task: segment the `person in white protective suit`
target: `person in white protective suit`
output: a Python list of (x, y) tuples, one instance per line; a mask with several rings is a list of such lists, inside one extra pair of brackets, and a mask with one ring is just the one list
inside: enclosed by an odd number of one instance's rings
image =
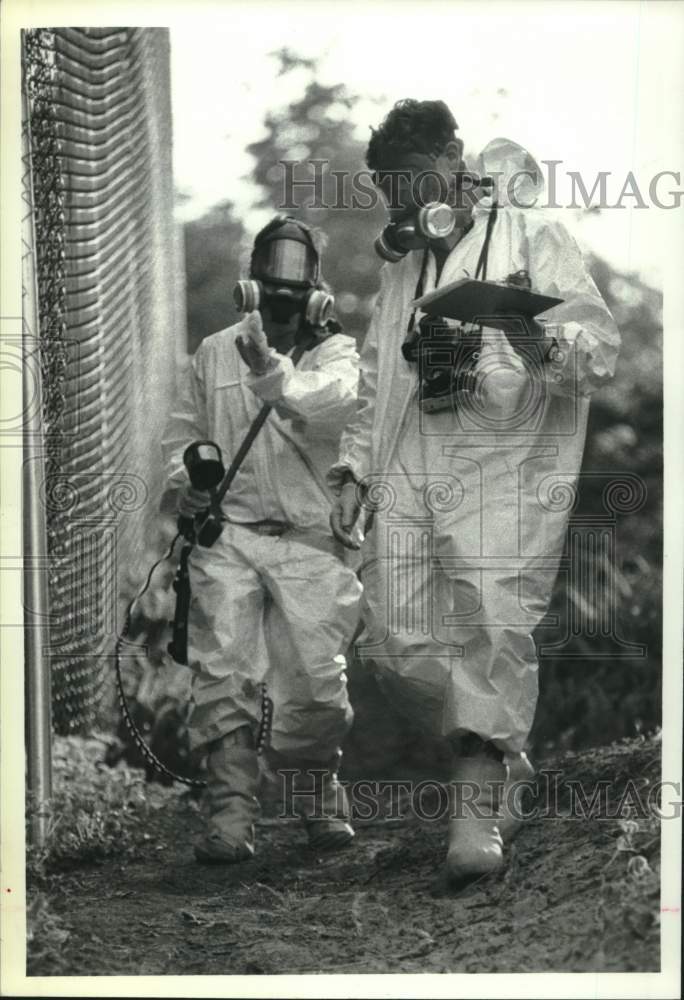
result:
[[(337, 453), (341, 428), (354, 411), (358, 378), (356, 343), (328, 316), (334, 300), (322, 288), (318, 247), (310, 228), (295, 220), (278, 216), (256, 236), (249, 279), (236, 287), (236, 304), (249, 314), (235, 325), (202, 340), (180, 390), (162, 442), (169, 477), (161, 509), (190, 516), (208, 508), (210, 497), (190, 484), (182, 455), (191, 442), (208, 439), (218, 444), (228, 464), (265, 401), (274, 405), (221, 505), (223, 532), (210, 548), (194, 545), (189, 562), (191, 601), (188, 622), (188, 663), (194, 671), (189, 729), (192, 748), (207, 748), (206, 833), (194, 849), (198, 861), (231, 864), (254, 854), (254, 822), (258, 815), (257, 787), (259, 772), (255, 740), (261, 708), (260, 684), (265, 681), (274, 700), (270, 763), (294, 771), (293, 809), (303, 818), (312, 848), (343, 847), (353, 836), (347, 800), (337, 777), (341, 743), (354, 718), (347, 694), (344, 653), (356, 630), (361, 585), (329, 530), (331, 495), (324, 475)], [(314, 340), (295, 368), (289, 354), (302, 335)]]
[[(542, 173), (528, 152), (506, 139), (495, 139), (481, 153), (474, 175), (467, 173), (453, 115), (442, 101), (398, 103), (371, 138), (367, 162), (389, 205), (390, 224), (375, 246), (388, 261), (382, 268), (380, 292), (362, 350), (358, 408), (343, 434), (339, 458), (327, 477), (339, 495), (330, 520), (335, 534), (348, 548), (362, 545), (363, 631), (357, 650), (395, 706), (432, 736), (448, 740), (453, 750), (447, 875), (454, 881), (495, 870), (503, 864), (503, 838), (513, 836), (520, 818), (517, 793), (534, 772), (524, 752), (534, 716), (538, 690), (538, 667), (532, 633), (548, 608), (563, 546), (570, 504), (561, 502), (578, 478), (584, 444), (590, 394), (612, 376), (619, 344), (617, 327), (586, 269), (576, 242), (546, 210), (529, 207), (543, 191)], [(421, 319), (410, 303), (418, 296), (467, 276), (502, 281), (520, 270), (528, 273), (532, 290), (564, 300), (527, 329), (534, 351), (525, 355), (514, 335), (516, 323), (505, 316), (489, 326), (463, 328), (464, 341), (475, 333), (477, 349), (469, 357), (471, 382), (451, 381), (448, 407), (420, 407), (424, 373), (401, 353)], [(360, 504), (374, 512), (363, 540), (363, 517), (357, 522)], [(452, 213), (453, 232), (429, 226)]]

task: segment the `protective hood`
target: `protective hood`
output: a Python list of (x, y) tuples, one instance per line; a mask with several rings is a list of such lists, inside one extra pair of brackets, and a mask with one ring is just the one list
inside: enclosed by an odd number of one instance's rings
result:
[(545, 185), (542, 170), (532, 155), (523, 147), (507, 138), (499, 137), (488, 143), (478, 156), (475, 169), (478, 174), (492, 176), (494, 180), (493, 196), (487, 196), (481, 203), (483, 208), (487, 208), (495, 199), (499, 206), (530, 207), (543, 196)]
[(270, 225), (257, 237), (251, 259), (250, 276), (277, 285), (300, 287), (315, 287), (319, 281), (320, 269), (319, 255), (309, 228), (295, 219), (285, 216), (277, 216)]

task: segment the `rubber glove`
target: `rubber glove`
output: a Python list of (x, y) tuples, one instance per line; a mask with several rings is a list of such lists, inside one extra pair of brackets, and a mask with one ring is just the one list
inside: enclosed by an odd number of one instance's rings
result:
[(276, 352), (269, 346), (259, 311), (255, 310), (249, 314), (247, 318), (246, 331), (238, 335), (236, 344), (241, 357), (255, 375), (263, 375), (277, 364)]

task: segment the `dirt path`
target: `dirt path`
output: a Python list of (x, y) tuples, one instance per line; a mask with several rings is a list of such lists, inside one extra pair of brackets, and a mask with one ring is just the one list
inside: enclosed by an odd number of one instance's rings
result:
[[(314, 856), (305, 847), (304, 835), (295, 822), (264, 818), (258, 829), (258, 855), (253, 861), (230, 868), (203, 867), (193, 861), (190, 844), (199, 823), (196, 806), (187, 796), (177, 795), (154, 813), (145, 847), (130, 864), (108, 862), (51, 877), (49, 902), (70, 934), (62, 949), (60, 975), (243, 974), (374, 972), (658, 971), (659, 965), (659, 833), (653, 818), (597, 819), (540, 818), (530, 821), (510, 848), (506, 870), (459, 893), (447, 889), (440, 876), (445, 847), (445, 822), (425, 823), (411, 816), (403, 820), (358, 823), (355, 845), (336, 855)], [(660, 776), (660, 749), (656, 743), (641, 740), (562, 759), (563, 780), (578, 779), (590, 786), (606, 780), (612, 806), (621, 799), (630, 779), (643, 788)], [(52, 974), (42, 962), (28, 973)], [(564, 792), (558, 800), (562, 812), (568, 806)]]

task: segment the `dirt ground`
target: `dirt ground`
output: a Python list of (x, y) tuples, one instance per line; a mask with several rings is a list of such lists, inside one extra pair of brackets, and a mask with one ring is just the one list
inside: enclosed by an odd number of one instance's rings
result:
[(630, 781), (643, 791), (660, 777), (660, 746), (652, 740), (637, 740), (547, 763), (562, 771), (557, 813), (568, 812), (567, 780), (581, 780), (590, 793), (596, 782), (606, 781), (611, 810), (622, 800), (622, 818), (539, 817), (528, 822), (507, 852), (507, 865), (501, 874), (455, 890), (445, 886), (441, 875), (446, 841), (446, 821), (424, 822), (413, 815), (358, 823), (355, 844), (336, 854), (312, 855), (296, 821), (266, 816), (258, 826), (258, 854), (252, 861), (231, 867), (204, 867), (194, 861), (190, 843), (201, 826), (196, 804), (189, 794), (167, 793), (152, 812), (145, 848), (131, 862), (109, 861), (60, 873), (50, 878), (50, 904), (68, 933), (62, 949), (59, 971), (47, 968), (43, 959), (28, 968), (29, 974), (89, 975), (589, 971), (657, 971), (659, 967), (659, 828), (652, 816), (643, 818), (624, 797)]

